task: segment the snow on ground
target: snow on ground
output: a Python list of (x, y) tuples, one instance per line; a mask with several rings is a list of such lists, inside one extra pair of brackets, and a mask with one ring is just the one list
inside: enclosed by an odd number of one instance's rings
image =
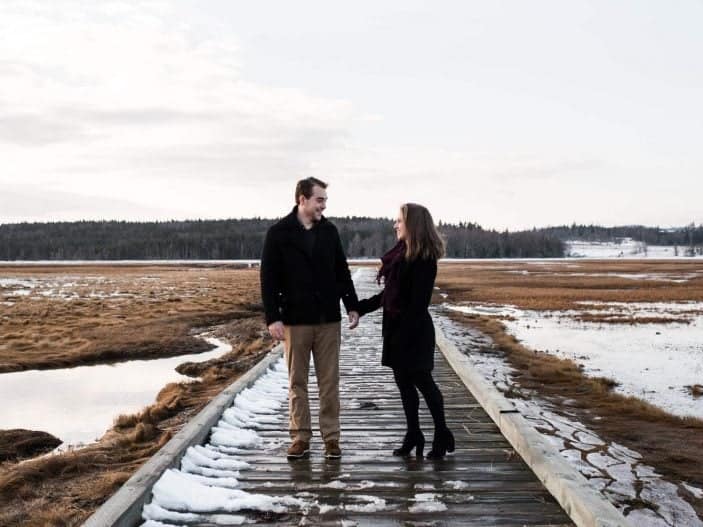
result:
[[(591, 258), (668, 258), (687, 257), (688, 246), (664, 246), (648, 245), (644, 242), (636, 241), (631, 238), (623, 238), (616, 242), (590, 242), (574, 240), (564, 242), (566, 246), (565, 252), (568, 257)], [(697, 255), (700, 259), (703, 255)]]
[(439, 512), (447, 510), (447, 508), (445, 504), (438, 500), (439, 495), (434, 493), (419, 493), (414, 496), (413, 501), (416, 503), (408, 508), (409, 512), (413, 513), (434, 512)]
[[(525, 393), (526, 398), (511, 398), (518, 410), (590, 483), (624, 513), (632, 524), (641, 527), (674, 527), (683, 525), (694, 527), (703, 525), (690, 504), (679, 496), (679, 491), (688, 491), (695, 495), (703, 491), (684, 482), (672, 483), (662, 478), (653, 468), (642, 463), (640, 454), (617, 444), (608, 444), (596, 434), (578, 421), (574, 415), (557, 408), (534, 393)], [(441, 315), (441, 311), (435, 318), (445, 334), (471, 361), (476, 370), (503, 392), (509, 389), (524, 391), (513, 381), (513, 371), (499, 351), (493, 348), (491, 339), (476, 330), (464, 327)], [(633, 502), (640, 502), (645, 508), (631, 509)]]
[[(703, 383), (703, 349), (700, 344), (703, 331), (703, 303), (695, 302), (671, 303), (624, 303), (620, 302), (600, 303), (586, 302), (584, 307), (594, 308), (575, 311), (544, 312), (520, 309), (514, 306), (468, 304), (462, 305), (446, 305), (447, 308), (465, 313), (496, 315), (504, 315), (508, 318), (503, 321), (508, 331), (530, 349), (547, 352), (571, 360), (583, 366), (585, 374), (613, 379), (619, 383), (616, 389), (619, 393), (639, 397), (675, 415), (703, 417), (703, 397), (694, 398), (687, 386)], [(583, 313), (623, 317), (665, 316), (682, 322), (662, 324), (621, 324), (576, 321), (573, 317)]]
[(34, 281), (29, 279), (5, 278), (0, 278), (0, 288), (8, 288), (12, 287), (27, 288), (32, 289), (35, 285)]
[(353, 495), (352, 499), (359, 502), (358, 504), (345, 504), (343, 509), (352, 512), (372, 513), (385, 510), (387, 509), (386, 500), (370, 495)]
[(365, 271), (364, 268), (358, 268), (356, 269), (355, 269), (352, 275), (352, 280), (356, 283), (359, 277), (363, 275)]
[[(676, 272), (628, 273), (604, 272), (603, 273), (567, 272), (546, 271), (538, 269), (536, 270), (520, 269), (518, 270), (512, 269), (502, 271), (509, 274), (518, 274), (526, 276), (532, 275), (543, 276), (574, 277), (578, 276), (593, 277), (620, 278), (634, 280), (640, 280), (659, 281), (677, 283), (684, 283), (703, 275), (701, 271), (674, 273)], [(539, 262), (529, 262), (528, 263), (536, 264)], [(565, 263), (563, 267), (568, 267)], [(568, 266), (571, 267), (580, 267), (578, 266)]]
[[(120, 301), (137, 297), (143, 294), (141, 288), (145, 285), (162, 281), (161, 277), (149, 276), (134, 278), (110, 278), (99, 275), (62, 275), (58, 276), (22, 278), (9, 276), (0, 278), (0, 300), (12, 300), (18, 297), (25, 297), (31, 300), (51, 300), (74, 301), (80, 299), (105, 299), (113, 301)], [(181, 296), (189, 296), (197, 294), (206, 294), (213, 290), (201, 282), (206, 277), (198, 277), (198, 281), (185, 282), (190, 291), (180, 293)], [(176, 291), (176, 286), (159, 285), (159, 296), (168, 295)], [(149, 301), (157, 302), (161, 299), (148, 297)]]
[(44, 278), (36, 277), (19, 279), (11, 277), (0, 278), (0, 297), (9, 298), (23, 296), (32, 299), (43, 299), (76, 300), (82, 297), (87, 298), (130, 298), (136, 295), (117, 291), (108, 292), (102, 291), (109, 287), (113, 287), (117, 282), (101, 276), (67, 276), (49, 277)]

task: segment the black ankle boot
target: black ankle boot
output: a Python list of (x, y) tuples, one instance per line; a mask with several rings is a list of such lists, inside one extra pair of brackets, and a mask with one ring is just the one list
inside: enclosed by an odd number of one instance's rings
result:
[(435, 431), (431, 450), (427, 455), (427, 459), (440, 459), (444, 457), (447, 452), (454, 452), (455, 448), (455, 441), (453, 435), (449, 429), (446, 429), (440, 432)]
[(393, 450), (393, 455), (397, 456), (408, 457), (413, 448), (416, 448), (416, 457), (420, 459), (423, 455), (425, 440), (422, 432), (418, 430), (415, 432), (407, 432), (405, 436), (401, 447)]

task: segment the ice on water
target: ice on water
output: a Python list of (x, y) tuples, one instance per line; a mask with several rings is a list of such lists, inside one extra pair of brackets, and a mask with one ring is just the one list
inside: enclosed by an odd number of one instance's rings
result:
[[(654, 504), (653, 509), (633, 509), (627, 516), (630, 523), (645, 527), (673, 527), (677, 525), (703, 526), (701, 521), (689, 503), (681, 497), (680, 487), (695, 495), (703, 495), (703, 490), (684, 483), (676, 485), (666, 480), (651, 467), (644, 464), (639, 453), (617, 443), (607, 443), (582, 423), (555, 409), (553, 405), (536, 394), (531, 394), (527, 399), (516, 398), (512, 400), (519, 412), (551, 443), (560, 451), (561, 455), (583, 474), (591, 485), (606, 496), (617, 507), (622, 510), (629, 509), (632, 499), (636, 497)], [(490, 342), (475, 330), (469, 330), (469, 334), (446, 317), (439, 316), (438, 320), (445, 334), (465, 353), (479, 373), (499, 388), (514, 387), (513, 370), (500, 354), (491, 352)]]

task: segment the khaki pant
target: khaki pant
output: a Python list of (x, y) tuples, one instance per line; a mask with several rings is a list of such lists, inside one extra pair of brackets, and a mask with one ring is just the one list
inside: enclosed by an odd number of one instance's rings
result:
[(320, 324), (285, 326), (285, 356), (288, 368), (289, 386), (289, 432), (292, 440), (310, 441), (312, 436), (311, 421), (308, 393), (308, 382), (310, 359), (312, 353), (317, 378), (320, 402), (319, 421), (320, 430), (323, 440), (339, 440), (340, 433), (339, 416), (340, 409), (339, 396), (339, 355), (341, 340), (341, 322)]

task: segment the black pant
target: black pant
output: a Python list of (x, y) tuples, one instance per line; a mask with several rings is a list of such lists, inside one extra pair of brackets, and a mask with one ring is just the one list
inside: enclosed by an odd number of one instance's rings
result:
[(433, 379), (430, 371), (421, 371), (411, 372), (398, 369), (394, 369), (394, 378), (399, 389), (407, 423), (407, 429), (409, 433), (420, 431), (419, 418), (419, 399), (417, 389), (422, 393), (433, 419), (436, 433), (447, 430), (444, 409), (443, 396)]

